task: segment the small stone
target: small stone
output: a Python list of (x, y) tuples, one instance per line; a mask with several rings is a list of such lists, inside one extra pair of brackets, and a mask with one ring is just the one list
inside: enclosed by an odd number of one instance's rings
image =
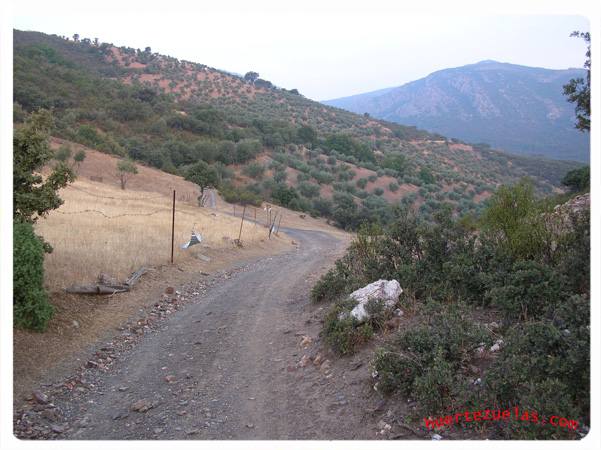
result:
[(86, 366), (89, 368), (98, 368), (99, 364), (96, 362), (92, 360), (91, 360), (87, 362)]
[(318, 353), (313, 360), (313, 364), (316, 366), (320, 366), (323, 361), (324, 360), (322, 354), (320, 353)]
[(442, 440), (442, 436), (438, 434), (433, 434), (431, 439), (434, 440)]
[(172, 295), (175, 291), (173, 287), (170, 286), (165, 289), (165, 294), (170, 295)]
[(116, 420), (126, 418), (130, 415), (129, 414), (127, 411), (122, 411), (117, 413), (112, 416), (112, 420)]
[(329, 371), (331, 368), (331, 364), (330, 360), (326, 360), (321, 364), (320, 371), (325, 372)]
[(499, 351), (504, 342), (502, 339), (499, 339), (491, 346), (490, 351), (490, 352), (494, 353)]
[(117, 389), (121, 392), (124, 392), (128, 390), (130, 388), (126, 386), (121, 386)]
[(194, 428), (189, 430), (185, 433), (189, 435), (198, 434), (199, 432), (200, 431), (196, 428)]
[(307, 366), (311, 361), (310, 357), (307, 355), (303, 355), (303, 356), (299, 362), (298, 365), (303, 368)]
[(173, 375), (168, 375), (164, 377), (165, 381), (169, 383), (174, 383), (176, 381), (176, 377)]
[(155, 433), (153, 434), (158, 434), (162, 433), (163, 429), (158, 427), (156, 428), (154, 428), (153, 432)]
[(52, 424), (50, 427), (53, 432), (58, 433), (63, 433), (67, 427), (59, 425), (55, 424)]
[(77, 320), (73, 320), (72, 323), (73, 327), (75, 328), (79, 328), (80, 325), (78, 321)]
[(32, 396), (35, 401), (40, 404), (45, 404), (49, 403), (48, 396), (40, 391), (36, 390), (32, 391)]
[(248, 423), (247, 422), (246, 427), (250, 429), (254, 428), (254, 424), (250, 423)]
[(312, 341), (313, 341), (311, 337), (307, 336), (303, 336), (303, 337), (301, 340), (300, 346), (305, 348), (311, 345)]
[(134, 411), (140, 412), (142, 413), (147, 411), (153, 408), (155, 406), (146, 399), (142, 399), (137, 401), (131, 405), (131, 409)]
[(363, 362), (360, 361), (356, 363), (349, 369), (352, 371), (354, 371), (358, 369), (363, 366)]

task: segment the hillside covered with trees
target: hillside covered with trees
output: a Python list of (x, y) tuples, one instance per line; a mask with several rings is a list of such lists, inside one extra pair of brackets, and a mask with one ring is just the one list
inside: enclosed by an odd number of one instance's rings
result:
[(120, 48), (76, 35), (69, 39), (40, 33), (14, 31), (14, 120), (18, 127), (32, 111), (50, 109), (54, 117), (54, 136), (150, 165), (171, 173), (185, 175), (202, 160), (210, 166), (209, 175), (228, 201), (259, 203), (266, 200), (317, 216), (327, 217), (343, 228), (356, 228), (365, 221), (385, 223), (393, 217), (390, 206), (404, 205), (429, 218), (445, 203), (450, 204), (455, 214), (477, 214), (498, 185), (514, 182), (525, 176), (532, 178), (537, 193), (556, 193), (567, 171), (578, 167), (577, 163), (507, 155), (483, 146), (474, 146), (417, 129), (347, 112), (309, 100), (293, 89), (279, 88), (252, 71), (242, 77), (202, 65), (153, 53), (151, 49)]

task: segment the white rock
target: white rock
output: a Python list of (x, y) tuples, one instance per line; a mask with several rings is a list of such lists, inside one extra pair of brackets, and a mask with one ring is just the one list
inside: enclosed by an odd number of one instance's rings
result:
[(491, 346), (490, 351), (490, 352), (494, 353), (499, 351), (504, 342), (502, 339), (499, 339)]
[(391, 309), (396, 303), (400, 295), (403, 291), (398, 281), (394, 280), (389, 281), (385, 280), (379, 280), (351, 293), (350, 297), (358, 302), (357, 304), (350, 313), (359, 323), (369, 319), (369, 314), (365, 308), (366, 304), (371, 300), (382, 299), (386, 308)]

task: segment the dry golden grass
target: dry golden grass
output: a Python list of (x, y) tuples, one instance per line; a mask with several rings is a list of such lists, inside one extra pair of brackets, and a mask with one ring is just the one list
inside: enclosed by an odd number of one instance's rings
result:
[[(103, 272), (122, 280), (135, 270), (144, 265), (156, 266), (169, 263), (171, 247), (171, 197), (155, 192), (121, 190), (115, 186), (91, 182), (80, 177), (74, 184), (59, 192), (65, 202), (59, 209), (51, 212), (48, 217), (38, 221), (37, 230), (53, 247), (54, 251), (45, 258), (46, 285), (51, 290), (62, 289), (74, 283), (92, 282)], [(179, 201), (176, 204), (174, 261), (177, 265), (193, 258), (207, 246), (213, 249), (231, 248), (238, 237), (241, 220), (211, 209)], [(243, 246), (251, 246), (266, 238), (267, 229), (245, 221), (242, 233)], [(192, 227), (203, 236), (203, 243), (184, 251), (179, 246), (189, 240)]]

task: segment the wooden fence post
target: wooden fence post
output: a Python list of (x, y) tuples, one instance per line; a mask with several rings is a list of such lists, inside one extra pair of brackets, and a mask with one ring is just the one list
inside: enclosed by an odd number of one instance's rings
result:
[(174, 232), (175, 212), (175, 206), (176, 192), (177, 191), (173, 190), (173, 194), (172, 213), (172, 223), (171, 244), (171, 264), (173, 264), (174, 258)]
[(243, 211), (240, 228), (239, 233), (238, 242), (241, 243), (241, 236), (245, 214), (246, 205), (244, 205)]
[(283, 215), (283, 213), (280, 213), (280, 217), (278, 223), (278, 225), (276, 231), (276, 235), (280, 234), (279, 233), (279, 229), (280, 229), (281, 222)]

